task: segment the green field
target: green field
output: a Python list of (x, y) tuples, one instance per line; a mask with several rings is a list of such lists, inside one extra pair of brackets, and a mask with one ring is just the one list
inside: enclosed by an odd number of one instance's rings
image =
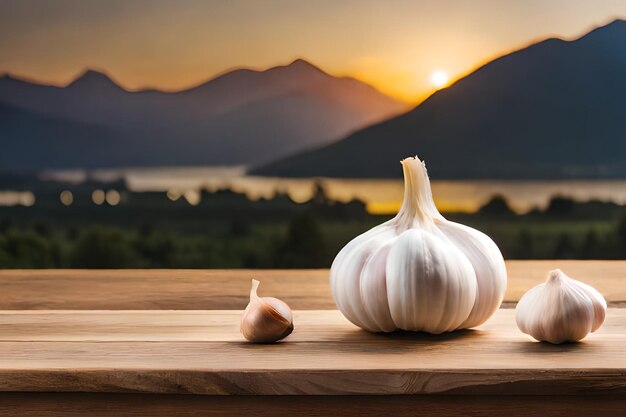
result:
[[(80, 205), (67, 207), (51, 202), (30, 207), (0, 207), (0, 268), (290, 268), (329, 267), (335, 255), (349, 240), (391, 217), (367, 215), (361, 203), (355, 202), (346, 205), (324, 202), (318, 203), (296, 204), (286, 199), (250, 202), (233, 194), (225, 193), (198, 206), (164, 204), (156, 195), (146, 196), (116, 207)], [(508, 210), (505, 203), (496, 199), (475, 214), (449, 213), (448, 218), (476, 228), (492, 236), (507, 259), (626, 259), (626, 208), (612, 204), (595, 202), (580, 204), (556, 198), (545, 211), (537, 211), (524, 215), (517, 215)]]

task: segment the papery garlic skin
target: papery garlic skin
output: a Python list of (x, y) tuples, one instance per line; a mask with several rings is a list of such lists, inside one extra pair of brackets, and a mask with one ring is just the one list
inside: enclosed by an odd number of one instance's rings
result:
[(353, 324), (372, 332), (390, 332), (398, 329), (439, 333), (477, 326), (487, 320), (500, 306), (506, 289), (506, 268), (500, 251), (491, 239), (477, 230), (446, 220), (435, 207), (425, 165), (416, 157), (401, 161), (405, 180), (404, 202), (397, 216), (355, 238), (340, 251), (333, 262), (330, 275), (331, 289), (338, 308)]
[(561, 270), (557, 269), (550, 272), (547, 282), (536, 286), (523, 295), (516, 308), (516, 322), (519, 329), (539, 341), (545, 341), (555, 344), (566, 342), (575, 342), (581, 340), (590, 332), (594, 332), (601, 326), (605, 319), (607, 304), (604, 298), (597, 290), (586, 284), (568, 277)]
[(289, 306), (281, 300), (273, 297), (258, 297), (257, 292), (259, 281), (253, 279), (250, 295), (250, 301), (245, 310), (242, 317), (240, 327), (241, 332), (246, 339), (255, 343), (271, 343), (283, 339), (293, 332), (293, 315)]

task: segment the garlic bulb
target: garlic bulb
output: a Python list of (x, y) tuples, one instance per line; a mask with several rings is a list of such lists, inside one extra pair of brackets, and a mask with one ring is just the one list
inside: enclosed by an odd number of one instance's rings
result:
[(253, 279), (249, 303), (243, 313), (240, 326), (241, 332), (246, 339), (252, 342), (259, 343), (267, 343), (277, 341), (286, 337), (293, 331), (293, 316), (290, 307), (282, 301), (273, 297), (258, 297), (257, 292), (259, 281)]
[(596, 331), (602, 324), (605, 318), (607, 305), (605, 300), (599, 292), (590, 286), (568, 277), (558, 269), (550, 272), (546, 282), (531, 289), (523, 295), (516, 307), (516, 322), (519, 329), (537, 340), (557, 344), (565, 342), (573, 342), (581, 340), (590, 332)]
[(435, 207), (425, 166), (417, 157), (401, 161), (404, 173), (405, 187), (403, 204), (397, 216), (350, 241), (337, 255), (331, 267), (331, 289), (338, 308), (353, 324), (372, 332), (389, 332), (398, 329), (439, 333), (477, 326), (487, 320), (500, 306), (506, 287), (506, 270), (503, 258), (496, 244), (486, 235), (472, 228), (446, 220)]

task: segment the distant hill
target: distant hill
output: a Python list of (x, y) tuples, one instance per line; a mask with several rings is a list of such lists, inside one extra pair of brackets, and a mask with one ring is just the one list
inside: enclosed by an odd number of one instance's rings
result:
[(596, 29), (574, 41), (548, 39), (490, 62), (449, 87), (437, 92), (410, 112), (359, 131), (336, 143), (296, 155), (253, 170), (253, 174), (277, 176), (383, 177), (400, 177), (401, 171), (398, 161), (404, 157), (417, 154), (425, 160), (433, 178), (463, 179), (468, 178), (626, 178), (626, 21), (617, 20), (610, 24)]
[[(15, 124), (3, 120), (0, 124), (0, 145), (5, 149), (21, 150), (19, 142), (30, 144), (33, 149), (61, 148), (64, 153), (63, 159), (56, 159), (56, 153), (39, 155), (27, 152), (2, 155), (15, 167), (94, 167), (176, 165), (255, 164), (268, 162), (301, 150), (326, 144), (355, 130), (405, 111), (405, 105), (354, 79), (333, 77), (304, 60), (297, 60), (289, 65), (276, 67), (263, 71), (243, 69), (231, 71), (193, 88), (178, 92), (164, 92), (155, 90), (127, 91), (102, 72), (88, 70), (65, 87), (42, 85), (7, 75), (0, 78), (0, 104), (4, 105), (4, 111), (24, 111), (23, 115), (42, 122)], [(99, 131), (94, 137), (106, 144), (106, 152), (84, 155), (81, 136), (87, 127)], [(54, 120), (55, 134), (45, 135), (45, 128)], [(85, 128), (76, 130), (61, 128), (78, 124)], [(33, 136), (33, 128), (42, 133)]]
[(111, 156), (111, 149), (123, 144), (114, 142), (111, 132), (104, 128), (84, 123), (62, 120), (44, 116), (2, 104), (0, 104), (0, 125), (2, 129), (0, 140), (2, 147), (0, 154), (0, 171), (13, 170), (36, 170), (44, 166), (51, 168), (64, 168), (68, 166), (74, 166), (76, 159), (80, 159), (87, 165), (95, 163), (97, 159)]

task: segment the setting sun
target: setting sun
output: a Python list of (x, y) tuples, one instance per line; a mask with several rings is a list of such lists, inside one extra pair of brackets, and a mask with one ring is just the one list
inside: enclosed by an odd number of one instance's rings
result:
[(432, 73), (430, 77), (430, 81), (432, 85), (439, 89), (440, 88), (444, 87), (448, 82), (449, 81), (449, 77), (447, 73), (443, 71), (439, 70), (437, 70)]

